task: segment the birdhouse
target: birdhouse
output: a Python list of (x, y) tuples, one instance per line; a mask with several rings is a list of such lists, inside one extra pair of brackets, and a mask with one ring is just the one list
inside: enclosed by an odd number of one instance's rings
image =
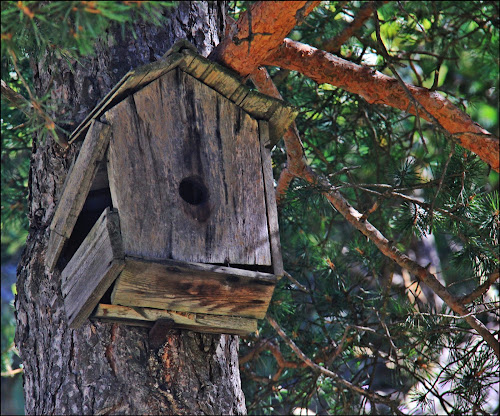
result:
[(276, 283), (283, 273), (270, 151), (297, 115), (295, 109), (278, 100), (251, 90), (228, 70), (200, 56), (188, 42), (180, 41), (160, 60), (127, 73), (73, 133), (70, 142), (84, 138), (80, 152), (66, 179), (51, 226), (46, 265), (49, 270), (60, 269), (65, 307), (70, 326), (77, 329), (87, 318), (149, 326), (159, 319), (170, 319), (175, 326), (203, 332), (246, 334), (256, 330), (257, 319), (264, 318)]

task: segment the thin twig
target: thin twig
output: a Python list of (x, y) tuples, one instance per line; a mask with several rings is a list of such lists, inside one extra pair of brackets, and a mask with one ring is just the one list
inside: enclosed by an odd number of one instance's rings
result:
[(33, 112), (33, 107), (31, 103), (23, 96), (8, 86), (4, 80), (1, 80), (1, 95), (6, 99), (16, 108), (20, 110), (25, 114), (29, 116)]
[(486, 281), (476, 288), (470, 293), (459, 298), (459, 301), (464, 304), (467, 304), (472, 302), (479, 297), (486, 293), (494, 282), (499, 279), (500, 275), (499, 270), (489, 275)]
[(435, 194), (432, 202), (428, 211), (430, 219), (430, 229), (432, 229), (433, 219), (433, 214), (434, 206), (436, 202), (438, 196), (441, 190), (449, 164), (455, 152), (455, 146), (456, 145), (452, 144), (452, 149), (448, 156), (447, 160), (443, 169), (443, 171), (438, 184), (438, 188)]
[(470, 312), (469, 314), (461, 316), (442, 314), (431, 313), (419, 312), (419, 316), (420, 315), (445, 318), (450, 319), (463, 319), (469, 316), (475, 316), (486, 313), (499, 310), (497, 306), (492, 308), (483, 310), (478, 312)]
[(370, 1), (365, 3), (361, 6), (353, 20), (346, 26), (342, 32), (333, 38), (323, 42), (321, 49), (331, 53), (338, 53), (342, 45), (354, 35), (364, 24), (370, 17), (373, 12), (383, 4), (387, 3), (387, 1), (380, 2), (376, 1)]
[(16, 369), (12, 369), (2, 372), (1, 373), (1, 377), (12, 377), (23, 372), (24, 371), (23, 368), (18, 368)]
[(335, 380), (335, 381), (352, 390), (376, 402), (387, 404), (397, 415), (405, 415), (398, 408), (398, 406), (391, 400), (387, 397), (366, 390), (349, 382), (337, 374), (314, 362), (303, 353), (294, 342), (290, 339), (273, 318), (267, 316), (267, 320), (283, 340), (295, 353), (299, 358), (311, 368)]
[(289, 272), (284, 271), (284, 276), (286, 277), (294, 284), (298, 287), (298, 289), (307, 294), (311, 293), (308, 289), (299, 282), (292, 276), (288, 273)]
[[(413, 105), (415, 109), (415, 112), (417, 128), (421, 137), (425, 152), (428, 153), (428, 151), (424, 136), (422, 131), (419, 112), (420, 108), (426, 111), (417, 101), (406, 85), (406, 84), (399, 75), (392, 63), (392, 59), (387, 50), (382, 40), (380, 32), (380, 24), (376, 10), (373, 14), (374, 17), (376, 36), (379, 44), (381, 48), (381, 52), (385, 59), (387, 64), (402, 87), (407, 95), (410, 101)], [(406, 112), (408, 112), (412, 105), (410, 105)]]

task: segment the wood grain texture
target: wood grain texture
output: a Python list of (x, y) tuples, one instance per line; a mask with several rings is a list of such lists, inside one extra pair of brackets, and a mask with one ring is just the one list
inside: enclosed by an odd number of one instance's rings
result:
[(115, 284), (111, 298), (111, 303), (126, 306), (134, 306), (186, 312), (192, 312), (255, 318), (264, 319), (277, 280), (275, 275), (219, 266), (181, 262), (171, 260), (159, 262), (148, 261), (126, 257), (126, 265)]
[(124, 254), (121, 239), (118, 214), (107, 207), (80, 247), (62, 272), (62, 290), (67, 318), (71, 328), (79, 328), (89, 316), (104, 294), (124, 267)]
[(71, 174), (67, 176), (59, 202), (50, 227), (51, 233), (47, 250), (46, 261), (46, 267), (52, 271), (55, 267), (65, 241), (70, 237), (81, 210), (83, 206), (95, 176), (98, 169), (98, 164), (104, 157), (105, 152), (109, 142), (111, 131), (110, 127), (98, 121), (94, 120), (88, 131), (84, 142), (77, 158), (71, 170)]
[[(190, 64), (180, 63), (179, 66), (183, 70), (212, 88), (239, 106), (255, 119), (269, 120), (270, 124), (270, 147), (274, 146), (280, 139), (294, 120), (298, 113), (297, 109), (281, 100), (271, 97), (249, 89), (243, 84), (239, 75), (230, 69), (213, 62), (201, 56), (196, 55)], [(183, 53), (187, 56), (194, 53), (190, 50), (184, 50)]]
[(265, 121), (259, 121), (259, 133), (261, 149), (261, 158), (265, 189), (266, 204), (268, 225), (270, 236), (271, 252), (274, 274), (282, 278), (284, 271), (280, 241), (278, 217), (274, 184), (270, 146), (269, 145), (270, 140), (269, 135), (269, 123)]
[[(152, 259), (172, 259), (196, 262), (226, 264), (271, 265), (271, 259), (260, 151), (258, 123), (239, 108), (215, 91), (176, 68), (126, 99), (109, 111), (106, 116), (113, 129), (113, 137), (110, 144), (108, 172), (113, 205), (119, 210), (125, 253), (129, 255)], [(190, 204), (181, 197), (179, 187), (184, 178), (190, 178), (203, 184), (208, 192), (207, 200), (197, 205)]]
[(109, 322), (113, 322), (131, 325), (150, 326), (157, 320), (166, 318), (171, 319), (175, 322), (174, 328), (186, 329), (199, 332), (214, 333), (220, 333), (242, 335), (247, 335), (257, 330), (257, 320), (252, 318), (205, 314), (199, 313), (183, 312), (155, 309), (149, 308), (129, 307), (117, 305), (99, 304), (91, 318)]

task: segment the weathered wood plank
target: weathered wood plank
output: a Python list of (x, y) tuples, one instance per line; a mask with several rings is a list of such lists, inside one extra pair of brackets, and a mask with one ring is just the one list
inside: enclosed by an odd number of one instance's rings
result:
[(258, 123), (242, 110), (218, 93), (179, 69), (175, 69), (124, 100), (105, 114), (113, 129), (113, 136), (110, 144), (108, 172), (113, 205), (119, 210), (125, 253), (137, 257), (224, 264), (271, 265), (271, 257), (265, 205), (264, 184), (261, 166)]
[(80, 138), (86, 131), (89, 127), (93, 119), (97, 119), (109, 109), (119, 102), (124, 98), (154, 79), (156, 77), (160, 76), (176, 67), (185, 59), (192, 60), (187, 55), (174, 51), (170, 55), (165, 57), (165, 59), (148, 64), (128, 72), (99, 103), (80, 124), (73, 132), (69, 139), (70, 143)]
[[(196, 78), (226, 97), (227, 98), (231, 97), (236, 90), (242, 85), (242, 83), (238, 76), (230, 70), (203, 57), (198, 55), (190, 55), (194, 57), (189, 65), (180, 66), (184, 71)], [(191, 50), (189, 53), (192, 54)]]
[(185, 312), (195, 312), (212, 314), (249, 317), (262, 319), (265, 315), (277, 280), (276, 276), (269, 274), (219, 266), (181, 262), (170, 260), (158, 262), (135, 259), (127, 256), (125, 260), (126, 265), (115, 284), (111, 298), (111, 303), (126, 306), (134, 306)]
[(269, 119), (268, 113), (274, 105), (276, 106), (279, 104), (270, 99), (272, 98), (253, 91), (251, 91), (242, 101), (240, 105), (246, 112), (253, 115), (256, 119), (265, 120)]
[(91, 318), (105, 321), (130, 324), (131, 325), (151, 325), (158, 319), (165, 318), (172, 319), (175, 323), (174, 327), (177, 328), (209, 333), (221, 333), (241, 335), (245, 335), (257, 331), (257, 320), (253, 318), (248, 318), (240, 317), (181, 312), (148, 308), (130, 307), (117, 305), (99, 304)]
[(277, 209), (272, 167), (271, 152), (269, 144), (270, 140), (269, 135), (269, 124), (265, 121), (259, 121), (259, 132), (261, 148), (261, 154), (262, 166), (265, 188), (267, 216), (270, 236), (271, 248), (271, 252), (274, 274), (280, 277), (284, 275), (284, 270), (282, 258), (280, 241)]
[(118, 213), (107, 208), (103, 213), (82, 244), (61, 274), (62, 280), (62, 291), (64, 299), (66, 313), (70, 327), (77, 328), (87, 319), (106, 291), (114, 281), (124, 267), (124, 256), (120, 233)]
[(195, 56), (195, 58), (190, 64), (185, 67), (185, 72), (186, 72), (196, 78), (198, 78), (202, 76), (208, 68), (213, 66), (215, 64), (214, 63), (208, 60), (203, 58), (201, 60), (199, 56)]
[(103, 158), (110, 139), (111, 130), (109, 126), (94, 120), (88, 132), (79, 154), (69, 176), (67, 178), (50, 227), (51, 231), (46, 257), (46, 265), (48, 269), (52, 271), (55, 267), (65, 241), (70, 237), (79, 214), (84, 204), (89, 191), (98, 168), (98, 164)]
[(227, 97), (231, 96), (241, 84), (240, 80), (234, 76), (230, 75), (226, 70), (219, 66), (215, 66), (210, 73), (206, 74), (203, 80), (204, 83), (214, 89), (218, 92)]
[(229, 98), (228, 96), (229, 99), (237, 105), (240, 106), (241, 102), (245, 99), (250, 92), (248, 88), (243, 85), (240, 85), (233, 93)]

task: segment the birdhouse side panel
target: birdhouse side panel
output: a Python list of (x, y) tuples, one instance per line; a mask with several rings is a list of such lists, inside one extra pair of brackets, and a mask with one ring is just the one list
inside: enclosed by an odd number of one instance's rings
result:
[(125, 254), (138, 257), (157, 259), (171, 259), (196, 262), (256, 265), (271, 265), (270, 248), (260, 151), (258, 122), (223, 96), (179, 69), (175, 69), (127, 98), (106, 113), (106, 117), (113, 129), (113, 136), (110, 143), (108, 172), (113, 205), (119, 211)]

